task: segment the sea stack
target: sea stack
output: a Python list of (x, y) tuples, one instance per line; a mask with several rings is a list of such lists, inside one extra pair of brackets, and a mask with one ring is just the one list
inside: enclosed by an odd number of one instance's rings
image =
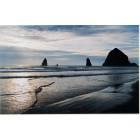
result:
[(42, 63), (42, 66), (47, 66), (48, 64), (47, 63), (47, 59), (45, 57)]
[(89, 58), (87, 58), (86, 61), (86, 66), (92, 66), (92, 65)]
[(122, 52), (122, 51), (117, 48), (116, 48), (112, 50), (111, 50), (108, 55), (104, 63), (103, 62), (103, 66), (137, 66), (137, 64), (135, 63), (130, 63), (130, 62), (127, 55)]

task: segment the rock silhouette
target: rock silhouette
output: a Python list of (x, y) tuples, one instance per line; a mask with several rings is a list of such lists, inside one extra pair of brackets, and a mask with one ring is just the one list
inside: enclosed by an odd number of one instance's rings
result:
[(130, 66), (134, 66), (137, 67), (139, 66), (135, 63), (130, 63)]
[(47, 59), (45, 57), (42, 63), (42, 66), (47, 66), (48, 64), (47, 63)]
[(125, 54), (120, 50), (116, 48), (112, 50), (111, 50), (108, 55), (104, 63), (103, 62), (103, 66), (137, 66), (137, 64), (135, 63), (130, 63), (130, 62), (127, 55)]
[(86, 66), (92, 66), (92, 65), (89, 58), (87, 58), (86, 61)]

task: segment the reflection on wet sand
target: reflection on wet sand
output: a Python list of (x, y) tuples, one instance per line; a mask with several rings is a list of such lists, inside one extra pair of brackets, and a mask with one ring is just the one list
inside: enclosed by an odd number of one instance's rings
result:
[(1, 107), (0, 113), (20, 113), (24, 109), (29, 107), (33, 102), (35, 97), (34, 98), (34, 94), (33, 89), (34, 89), (32, 85), (29, 81), (29, 80), (25, 78), (21, 78), (19, 79), (9, 79), (5, 80), (7, 79), (1, 81), (0, 84), (1, 82), (4, 86), (2, 90), (0, 95), (1, 95), (0, 101), (1, 103), (2, 109)]

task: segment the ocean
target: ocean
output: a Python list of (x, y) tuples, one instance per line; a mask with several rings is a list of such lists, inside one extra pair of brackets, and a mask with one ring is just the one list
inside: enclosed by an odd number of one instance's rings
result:
[(9, 114), (36, 113), (34, 114), (43, 113), (97, 113), (101, 113), (111, 109), (117, 106), (124, 104), (133, 98), (132, 92), (132, 86), (139, 78), (139, 67), (110, 67), (94, 66), (90, 67), (80, 66), (49, 66), (45, 67), (37, 66), (28, 66), (24, 67), (20, 66), (18, 67), (6, 67), (0, 68), (0, 114)]

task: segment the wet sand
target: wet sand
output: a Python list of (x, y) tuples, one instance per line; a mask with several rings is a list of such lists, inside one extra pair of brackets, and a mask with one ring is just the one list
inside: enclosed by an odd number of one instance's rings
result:
[[(91, 70), (87, 71), (83, 66), (80, 70), (76, 71), (77, 67), (74, 67), (74, 71), (66, 71), (46, 72), (46, 68), (43, 73), (37, 70), (36, 73), (32, 72), (23, 73), (19, 72), (19, 73), (8, 69), (5, 74), (1, 74), (4, 78), (0, 79), (0, 101), (1, 105), (0, 112), (2, 114), (63, 114), (96, 113), (139, 113), (139, 102), (138, 98), (139, 94), (138, 83), (138, 68), (112, 68), (96, 67)], [(32, 77), (35, 75), (36, 77)]]
[[(61, 101), (44, 106), (30, 109), (27, 111), (23, 113), (28, 114), (88, 114), (88, 113), (92, 114), (96, 114), (100, 113), (102, 114), (106, 114), (111, 113), (109, 114), (120, 113), (139, 113), (139, 81), (137, 81), (132, 84), (130, 83), (132, 82), (127, 83), (125, 86), (117, 85), (115, 86), (118, 86), (118, 91), (116, 91), (117, 96), (114, 99), (114, 93), (111, 93), (115, 90), (112, 87), (106, 88), (97, 92), (90, 93), (82, 95), (81, 95)], [(128, 91), (127, 95), (118, 92), (120, 91), (125, 93), (125, 89)], [(128, 86), (128, 89), (126, 89), (127, 88)], [(99, 95), (100, 93), (100, 97)]]
[(109, 110), (102, 112), (105, 113), (139, 113), (139, 81), (135, 82), (132, 86), (132, 90), (133, 88), (132, 92), (128, 93), (132, 95), (132, 98), (127, 102), (123, 104)]

